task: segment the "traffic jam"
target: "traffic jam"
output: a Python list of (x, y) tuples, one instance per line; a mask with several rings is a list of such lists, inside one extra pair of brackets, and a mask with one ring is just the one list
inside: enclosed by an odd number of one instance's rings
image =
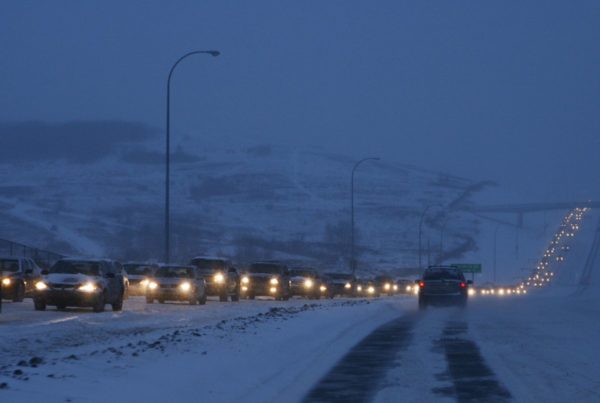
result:
[[(26, 257), (0, 257), (1, 285), (1, 300), (19, 303), (30, 297), (35, 310), (44, 311), (50, 306), (60, 310), (70, 307), (90, 308), (95, 313), (103, 312), (108, 304), (113, 311), (121, 311), (128, 297), (144, 297), (147, 304), (171, 302), (186, 303), (190, 305), (204, 305), (210, 298), (223, 302), (237, 302), (243, 299), (267, 298), (285, 302), (291, 298), (319, 299), (340, 297), (353, 298), (374, 298), (399, 295), (416, 296), (421, 310), (433, 305), (466, 305), (469, 298), (493, 296), (501, 297), (526, 295), (531, 290), (547, 286), (553, 278), (555, 266), (563, 263), (570, 248), (569, 243), (579, 230), (581, 221), (588, 208), (576, 208), (566, 214), (560, 226), (533, 272), (519, 284), (496, 285), (488, 282), (478, 286), (474, 282), (475, 273), (481, 270), (480, 265), (462, 264), (431, 266), (413, 278), (395, 278), (389, 275), (361, 278), (345, 272), (323, 272), (313, 267), (292, 265), (274, 261), (256, 262), (236, 268), (229, 259), (218, 257), (194, 257), (185, 265), (142, 262), (128, 262), (123, 264), (115, 260), (101, 259), (61, 258), (47, 269), (42, 269), (33, 259)], [(469, 272), (473, 273), (472, 279), (467, 279)]]

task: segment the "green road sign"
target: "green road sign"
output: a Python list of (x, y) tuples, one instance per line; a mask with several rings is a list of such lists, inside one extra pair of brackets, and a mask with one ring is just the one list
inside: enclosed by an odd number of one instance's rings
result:
[(481, 273), (482, 271), (482, 264), (453, 264), (450, 266), (460, 270), (465, 273)]

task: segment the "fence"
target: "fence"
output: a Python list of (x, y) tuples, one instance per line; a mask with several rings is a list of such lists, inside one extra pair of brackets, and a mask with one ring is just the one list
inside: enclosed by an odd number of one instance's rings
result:
[(57, 260), (64, 256), (63, 255), (53, 252), (28, 246), (23, 244), (3, 239), (0, 239), (0, 256), (19, 256), (32, 258), (41, 268), (48, 268)]

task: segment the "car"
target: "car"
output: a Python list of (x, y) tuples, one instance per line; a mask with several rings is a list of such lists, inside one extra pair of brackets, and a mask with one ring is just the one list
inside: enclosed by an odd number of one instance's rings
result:
[(226, 302), (230, 298), (233, 303), (239, 301), (240, 295), (240, 277), (237, 271), (228, 260), (216, 257), (204, 257), (200, 256), (191, 259), (190, 264), (198, 269), (204, 278), (206, 283), (206, 290), (207, 296), (218, 296), (221, 302)]
[(132, 296), (146, 296), (146, 289), (150, 278), (152, 277), (159, 266), (157, 263), (131, 262), (123, 263), (123, 270), (127, 273), (128, 283), (128, 293)]
[(465, 280), (463, 272), (453, 267), (445, 266), (432, 266), (425, 270), (421, 279), (414, 281), (419, 286), (418, 301), (420, 309), (424, 309), (430, 305), (453, 305), (466, 306), (468, 298), (468, 290), (469, 286), (473, 282)]
[(246, 271), (241, 278), (241, 294), (253, 300), (256, 296), (271, 296), (278, 300), (288, 300), (291, 295), (288, 267), (284, 264), (276, 262), (256, 262), (249, 265)]
[(369, 278), (365, 278), (360, 281), (361, 285), (362, 293), (363, 296), (372, 297), (379, 297), (380, 295), (380, 291), (378, 286), (378, 282), (374, 279)]
[(327, 291), (327, 285), (324, 284), (320, 278), (316, 270), (309, 268), (298, 267), (290, 270), (289, 274), (290, 278), (290, 284), (291, 296), (300, 296), (312, 299), (319, 299), (323, 293)]
[(336, 296), (355, 297), (357, 294), (357, 279), (352, 274), (342, 273), (334, 273), (327, 273), (323, 276), (325, 282), (328, 289), (328, 296), (333, 299)]
[(43, 311), (49, 305), (55, 306), (59, 309), (63, 309), (68, 306), (77, 307), (92, 307), (94, 312), (103, 312), (106, 304), (110, 304), (113, 311), (122, 311), (125, 290), (122, 275), (122, 266), (118, 262), (106, 259), (65, 258), (59, 260), (47, 271), (42, 271), (42, 278), (36, 282), (33, 297), (35, 309)]
[(34, 260), (26, 257), (0, 257), (0, 273), (2, 293), (0, 294), (2, 299), (10, 299), (14, 302), (22, 302), (26, 296), (31, 296), (34, 289), (35, 279), (39, 277), (42, 271)]
[(167, 301), (186, 301), (191, 305), (199, 304), (204, 305), (207, 299), (206, 288), (204, 277), (196, 267), (188, 265), (180, 265), (170, 264), (168, 265), (161, 265), (155, 272), (153, 277), (149, 280), (146, 293), (146, 302), (151, 304), (156, 300), (160, 303)]
[(398, 293), (401, 294), (406, 294), (411, 295), (415, 293), (415, 290), (418, 290), (418, 286), (419, 285), (415, 284), (414, 280), (404, 279), (400, 279), (396, 281), (396, 284), (398, 288)]
[(375, 286), (380, 294), (384, 294), (389, 296), (398, 293), (398, 286), (392, 277), (383, 275), (375, 277), (374, 283), (375, 281)]

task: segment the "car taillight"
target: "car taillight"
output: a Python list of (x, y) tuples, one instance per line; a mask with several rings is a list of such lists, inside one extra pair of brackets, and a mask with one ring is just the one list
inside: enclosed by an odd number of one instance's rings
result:
[(425, 283), (423, 282), (419, 282), (419, 287), (423, 288), (424, 286), (425, 288)]
[(465, 288), (466, 287), (466, 283), (462, 282), (461, 281), (460, 286), (461, 288)]

